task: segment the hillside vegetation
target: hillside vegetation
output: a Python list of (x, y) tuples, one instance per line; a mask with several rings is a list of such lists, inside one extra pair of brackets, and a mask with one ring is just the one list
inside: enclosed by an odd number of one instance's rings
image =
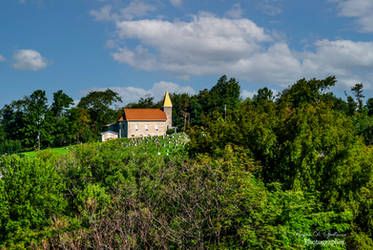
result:
[[(115, 140), (103, 143), (93, 142), (69, 146), (67, 154), (57, 155), (50, 150), (38, 151), (32, 158), (22, 155), (3, 155), (0, 159), (0, 248), (145, 249), (157, 248), (210, 249), (373, 249), (373, 102), (362, 105), (362, 85), (355, 85), (356, 101), (352, 97), (346, 102), (326, 91), (336, 83), (335, 78), (300, 80), (275, 97), (268, 88), (260, 89), (253, 98), (239, 99), (239, 85), (235, 80), (222, 77), (214, 87), (191, 97), (181, 95), (174, 103), (176, 112), (187, 112), (183, 123), (176, 123), (185, 128), (186, 133), (160, 137)], [(141, 100), (140, 106), (152, 104), (152, 100)]]

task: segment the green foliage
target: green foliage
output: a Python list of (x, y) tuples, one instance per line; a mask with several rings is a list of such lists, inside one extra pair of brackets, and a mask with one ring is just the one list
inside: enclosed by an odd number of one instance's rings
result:
[(267, 101), (273, 101), (275, 97), (274, 98), (273, 91), (269, 89), (266, 87), (259, 89), (257, 94), (253, 96), (253, 100), (254, 102)]
[(68, 112), (67, 111), (72, 103), (72, 99), (60, 90), (54, 93), (54, 102), (48, 107), (47, 102), (48, 102), (45, 91), (40, 90), (36, 90), (29, 96), (27, 96), (20, 100), (16, 101), (9, 105), (5, 105), (1, 112), (1, 123), (5, 133), (4, 137), (10, 140), (17, 140), (22, 141), (23, 148), (27, 150), (38, 148), (40, 138), (40, 147), (44, 148), (48, 146), (59, 146), (71, 143), (72, 137), (70, 132)]
[(366, 107), (368, 111), (368, 115), (370, 116), (373, 116), (373, 98), (370, 98), (367, 100)]
[(308, 81), (304, 78), (298, 81), (283, 91), (279, 100), (281, 102), (289, 103), (291, 107), (298, 107), (304, 104), (318, 104), (324, 93), (324, 91), (335, 85), (336, 81), (335, 76), (331, 76), (321, 80), (319, 80), (314, 78)]
[(51, 139), (49, 132), (47, 128), (48, 124), (45, 121), (46, 116), (48, 107), (47, 106), (47, 100), (45, 91), (39, 90), (35, 90), (29, 97), (25, 97), (25, 111), (24, 115), (23, 120), (25, 127), (21, 128), (21, 131), (24, 135), (23, 139), (26, 146), (33, 147), (39, 147), (39, 138), (45, 142), (45, 143), (49, 143)]
[(116, 111), (111, 109), (111, 105), (117, 102), (122, 102), (122, 100), (117, 93), (109, 89), (105, 91), (95, 91), (91, 92), (86, 96), (81, 99), (78, 105), (78, 108), (83, 108), (87, 110), (89, 114), (91, 121), (91, 126), (94, 130), (95, 134), (98, 135), (104, 125), (110, 123), (114, 122), (118, 119), (118, 115)]
[(20, 141), (16, 140), (5, 140), (5, 139), (0, 142), (0, 155), (5, 154), (11, 154), (18, 153), (22, 151), (22, 146)]
[(130, 103), (126, 105), (126, 108), (161, 108), (161, 103), (154, 104), (154, 97), (144, 97), (146, 98), (141, 97), (137, 103)]
[(37, 231), (42, 230), (49, 225), (49, 219), (53, 216), (61, 215), (65, 210), (67, 204), (62, 194), (65, 188), (63, 181), (52, 161), (44, 161), (40, 159), (21, 158), (17, 156), (0, 157), (0, 170), (2, 174), (0, 181), (1, 198), (2, 200), (0, 208), (0, 242), (3, 242), (3, 247), (10, 246), (8, 244), (12, 243), (21, 246), (28, 246), (34, 237), (38, 237)]
[[(370, 182), (373, 170), (373, 157), (371, 149), (364, 144), (371, 144), (370, 118), (365, 111), (355, 112), (356, 103), (353, 109), (348, 110), (348, 104), (336, 98), (330, 93), (324, 94), (323, 91), (334, 84), (334, 78), (328, 78), (324, 80), (301, 80), (283, 92), (276, 103), (272, 102), (264, 90), (254, 98), (241, 103), (238, 109), (228, 113), (225, 119), (222, 113), (215, 112), (202, 119), (202, 126), (195, 126), (190, 131), (191, 140), (188, 146), (190, 152), (194, 155), (206, 153), (215, 157), (223, 156), (227, 146), (233, 147), (233, 152), (242, 152), (260, 164), (251, 170), (255, 175), (266, 183), (268, 189), (273, 182), (279, 182), (284, 191), (295, 192), (311, 195), (312, 199), (307, 201), (311, 204), (313, 199), (315, 203), (313, 218), (323, 223), (323, 230), (349, 233), (344, 238), (346, 246), (353, 247), (371, 246), (371, 217), (370, 213), (371, 205)], [(344, 222), (338, 226), (334, 227), (332, 221)], [(352, 116), (345, 116), (353, 111)], [(308, 212), (302, 211), (302, 216)]]
[[(103, 143), (91, 142), (67, 148), (41, 150), (33, 153), (0, 157), (0, 194), (0, 225), (0, 248), (82, 248), (147, 249), (151, 248), (194, 249), (369, 249), (373, 247), (372, 234), (373, 147), (364, 145), (372, 143), (370, 101), (364, 108), (360, 103), (362, 87), (354, 89), (359, 107), (351, 96), (346, 101), (324, 92), (335, 84), (335, 77), (308, 80), (302, 79), (282, 92), (275, 101), (271, 90), (263, 88), (251, 99), (239, 100), (240, 87), (234, 78), (223, 76), (211, 90), (203, 90), (198, 95), (172, 94), (174, 124), (190, 133), (164, 136), (129, 139), (123, 138)], [(119, 99), (116, 93), (108, 90), (104, 92), (92, 92), (82, 99), (78, 107), (70, 108), (72, 99), (61, 91), (55, 92), (53, 104), (48, 107), (42, 91), (36, 91), (30, 96), (6, 106), (1, 110), (0, 139), (16, 141), (26, 136), (12, 128), (29, 129), (24, 142), (33, 138), (35, 131), (41, 131), (43, 146), (95, 140), (101, 124), (108, 123), (118, 115), (110, 106)], [(132, 107), (159, 107), (161, 102), (154, 104), (152, 98), (143, 98)], [(42, 115), (31, 116), (39, 107)]]
[(190, 126), (190, 122), (191, 110), (190, 111), (191, 103), (191, 97), (187, 94), (185, 93), (179, 94), (174, 93), (170, 95), (173, 105), (172, 113), (173, 121), (173, 126), (183, 130), (184, 131), (186, 130), (187, 126), (189, 127)]
[(359, 111), (362, 112), (363, 105), (363, 101), (362, 98), (366, 97), (362, 94), (363, 92), (363, 85), (362, 83), (358, 83), (356, 84), (355, 85), (355, 86), (351, 88), (351, 91), (353, 91), (355, 95), (356, 99), (358, 102)]

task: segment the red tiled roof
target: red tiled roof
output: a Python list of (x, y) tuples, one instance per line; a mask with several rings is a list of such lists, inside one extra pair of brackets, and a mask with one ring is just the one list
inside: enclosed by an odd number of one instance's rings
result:
[(129, 109), (124, 109), (124, 118), (123, 116), (119, 119), (120, 121), (127, 120), (167, 120), (166, 113), (159, 109), (141, 109), (131, 108)]

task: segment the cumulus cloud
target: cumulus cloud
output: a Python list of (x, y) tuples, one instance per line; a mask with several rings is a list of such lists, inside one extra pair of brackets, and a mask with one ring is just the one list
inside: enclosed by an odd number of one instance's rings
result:
[(180, 7), (182, 4), (182, 0), (170, 0), (171, 4), (176, 7)]
[(28, 70), (37, 71), (47, 67), (48, 63), (46, 59), (43, 57), (41, 55), (38, 51), (32, 50), (19, 50), (14, 54), (13, 59), (14, 61), (12, 65), (13, 68), (21, 70)]
[(4, 56), (0, 54), (0, 62), (2, 62), (6, 60)]
[(373, 1), (371, 0), (333, 0), (334, 2), (338, 2), (339, 14), (342, 16), (356, 18), (357, 22), (360, 26), (362, 32), (373, 32)]
[(370, 70), (373, 66), (373, 43), (344, 40), (331, 41), (327, 40), (320, 40), (310, 45), (308, 50), (302, 51), (293, 51), (285, 41), (280, 41), (250, 20), (245, 18), (237, 19), (221, 18), (206, 14), (201, 14), (188, 21), (170, 21), (150, 19), (120, 21), (116, 22), (118, 40), (124, 43), (130, 39), (138, 42), (134, 47), (120, 46), (113, 49), (112, 57), (117, 61), (145, 71), (164, 71), (180, 77), (225, 74), (233, 75), (247, 82), (266, 83), (276, 83), (284, 87), (302, 77), (325, 77), (329, 75), (336, 75), (340, 82), (348, 86), (360, 81), (366, 82), (367, 89), (373, 78)]
[(314, 76), (324, 76), (328, 74), (333, 74), (337, 75), (338, 79), (347, 86), (351, 86), (360, 81), (363, 81), (371, 84), (373, 74), (371, 70), (373, 67), (373, 42), (356, 42), (348, 40), (339, 40), (335, 41), (323, 40), (315, 42), (316, 52), (308, 52), (304, 55), (303, 64), (303, 71)]
[(149, 20), (127, 21), (117, 22), (117, 33), (119, 38), (124, 40), (129, 39), (136, 39), (140, 42), (137, 47), (133, 49), (123, 47), (112, 53), (113, 58), (118, 62), (125, 63), (143, 70), (163, 70), (171, 72), (177, 75), (198, 75), (209, 74), (226, 67), (226, 65), (237, 63), (238, 60), (247, 57), (261, 48), (260, 43), (271, 41), (270, 35), (265, 34), (264, 30), (248, 19), (235, 19), (219, 18), (209, 15), (201, 15), (199, 16), (194, 16), (190, 22), (178, 21), (172, 22), (160, 20)]
[[(161, 82), (154, 83), (151, 89), (138, 88), (133, 86), (123, 87), (116, 86), (108, 88), (110, 89), (118, 93), (121, 97), (123, 101), (123, 104), (127, 104), (133, 102), (137, 102), (140, 98), (149, 96), (154, 98), (155, 101), (159, 101), (163, 98), (166, 91), (170, 93), (186, 93), (190, 95), (196, 94), (196, 91), (192, 87), (188, 86), (181, 86), (175, 83), (171, 82), (163, 81), (159, 81)], [(86, 94), (92, 91), (103, 91), (107, 89), (107, 88), (93, 88), (83, 91), (83, 94)]]

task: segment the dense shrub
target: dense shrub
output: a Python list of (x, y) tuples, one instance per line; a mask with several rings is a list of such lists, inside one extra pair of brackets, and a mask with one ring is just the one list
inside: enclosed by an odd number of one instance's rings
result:
[[(319, 199), (319, 194), (299, 190), (287, 189), (279, 182), (265, 183), (255, 175), (262, 169), (259, 163), (253, 160), (249, 151), (243, 147), (228, 145), (220, 150), (220, 156), (199, 155), (191, 159), (183, 145), (189, 140), (184, 134), (170, 136), (139, 139), (120, 139), (103, 143), (91, 143), (74, 146), (71, 153), (57, 158), (47, 153), (39, 153), (35, 159), (13, 157), (3, 157), (1, 166), (4, 176), (0, 183), (0, 191), (5, 192), (17, 185), (16, 191), (0, 198), (1, 224), (3, 247), (14, 247), (71, 248), (75, 249), (88, 248), (98, 249), (105, 248), (128, 249), (171, 248), (253, 249), (274, 248), (281, 249), (320, 248), (307, 242), (331, 240), (340, 240), (342, 244), (332, 247), (345, 249), (344, 240), (357, 247), (359, 239), (366, 239), (362, 246), (369, 246), (369, 236), (365, 231), (359, 233), (354, 227), (369, 228), (370, 224), (362, 218), (371, 207), (369, 200), (361, 204), (361, 215), (355, 216), (349, 209), (337, 211), (325, 208)], [(370, 196), (368, 185), (360, 193), (361, 201)], [(27, 183), (35, 183), (24, 188), (20, 182), (10, 182), (11, 177)], [(26, 200), (30, 205), (28, 210), (23, 210), (20, 200)], [(349, 237), (329, 236), (325, 233), (348, 234)], [(15, 224), (22, 225), (22, 229), (6, 226)], [(10, 215), (13, 210), (19, 211), (14, 218)], [(19, 175), (9, 175), (11, 169)]]
[(11, 154), (18, 153), (22, 151), (22, 146), (20, 141), (16, 140), (4, 140), (0, 142), (0, 155), (5, 154)]
[(21, 158), (18, 156), (15, 155), (7, 157), (0, 157), (0, 169), (2, 176), (0, 180), (1, 201), (0, 210), (0, 242), (4, 242), (2, 246), (15, 246), (20, 247), (30, 245), (31, 242), (40, 240), (40, 236), (39, 232), (43, 231), (50, 223), (50, 218), (60, 215), (64, 212), (67, 204), (62, 194), (65, 189), (63, 181), (57, 170), (50, 161), (45, 161), (38, 158), (33, 159), (25, 158)]

